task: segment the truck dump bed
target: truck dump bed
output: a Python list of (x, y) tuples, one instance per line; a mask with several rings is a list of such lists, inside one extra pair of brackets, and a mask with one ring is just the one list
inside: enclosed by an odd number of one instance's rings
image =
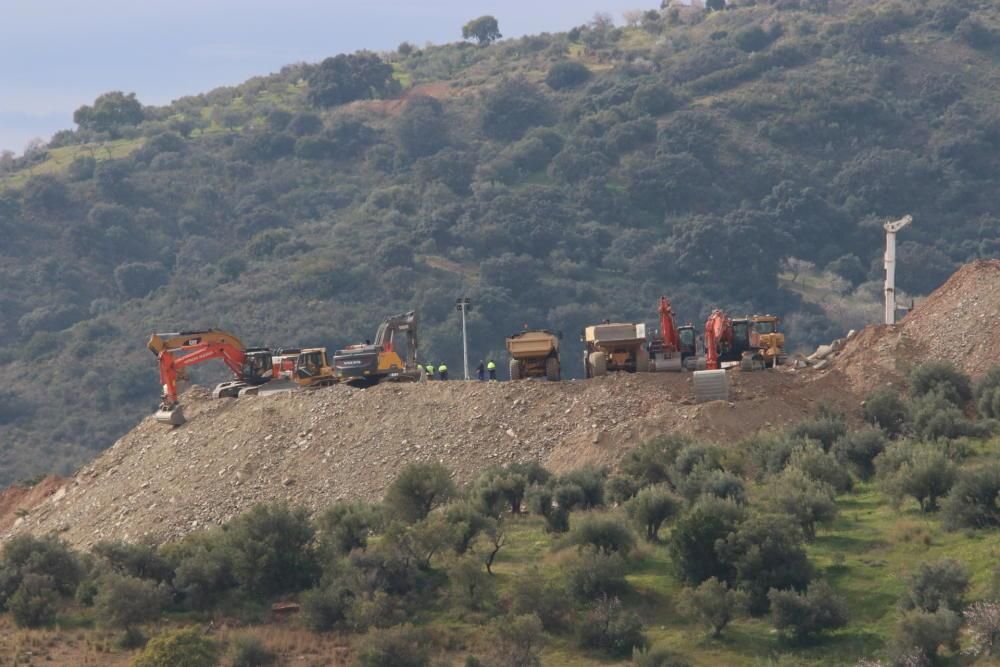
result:
[(516, 359), (521, 359), (548, 356), (555, 348), (557, 339), (553, 334), (544, 332), (527, 332), (506, 338), (506, 347), (509, 354)]
[(645, 341), (646, 337), (645, 324), (621, 323), (613, 323), (586, 327), (586, 340), (601, 344), (628, 343)]

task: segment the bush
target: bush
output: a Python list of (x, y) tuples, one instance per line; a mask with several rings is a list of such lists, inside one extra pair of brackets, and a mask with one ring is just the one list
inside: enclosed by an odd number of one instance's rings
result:
[(95, 544), (91, 551), (96, 556), (101, 559), (115, 572), (143, 579), (149, 579), (159, 583), (173, 579), (174, 571), (170, 564), (150, 545), (103, 541)]
[(985, 418), (1000, 419), (1000, 366), (994, 366), (975, 384), (974, 397), (979, 414)]
[(353, 600), (353, 596), (350, 590), (339, 584), (334, 582), (321, 587), (309, 590), (303, 593), (301, 599), (301, 605), (304, 619), (309, 628), (317, 632), (323, 632), (331, 630), (343, 623), (346, 619)]
[(629, 655), (637, 648), (643, 648), (646, 644), (641, 621), (636, 614), (623, 608), (618, 598), (603, 597), (584, 618), (578, 627), (577, 634), (577, 642), (582, 648), (603, 650), (610, 655), (619, 657)]
[(734, 531), (745, 518), (745, 510), (733, 502), (714, 498), (703, 498), (678, 519), (673, 528), (668, 544), (670, 556), (678, 577), (686, 582), (698, 584), (712, 576), (727, 581), (733, 572), (720, 558), (716, 551), (716, 543)]
[(628, 553), (634, 545), (634, 537), (627, 525), (614, 515), (586, 515), (576, 524), (568, 538), (568, 543), (584, 547), (593, 547), (604, 554), (617, 553)]
[(168, 596), (165, 589), (158, 586), (152, 581), (115, 573), (109, 573), (100, 577), (97, 583), (98, 591), (94, 599), (95, 613), (102, 623), (111, 627), (124, 628), (149, 622), (159, 617), (168, 601)]
[(470, 611), (487, 610), (495, 606), (497, 599), (493, 577), (484, 569), (482, 558), (473, 555), (469, 555), (458, 559), (449, 566), (448, 571), (449, 584), (451, 589), (451, 598), (455, 604)]
[(749, 457), (756, 479), (762, 480), (771, 475), (779, 473), (785, 468), (794, 451), (799, 444), (787, 435), (770, 433), (757, 435), (741, 444), (741, 449), (749, 452)]
[(7, 602), (7, 606), (16, 624), (20, 627), (35, 628), (51, 624), (55, 622), (59, 597), (53, 580), (51, 576), (28, 573), (22, 577), (19, 585)]
[(478, 507), (466, 501), (456, 501), (445, 507), (444, 514), (446, 520), (455, 530), (456, 540), (454, 546), (455, 552), (459, 554), (466, 553), (480, 533), (488, 527), (491, 521), (490, 517), (480, 511)]
[(557, 90), (579, 86), (591, 78), (591, 72), (582, 62), (570, 60), (557, 63), (550, 68), (545, 80), (546, 84), (552, 89)]
[(835, 594), (824, 581), (809, 587), (808, 592), (804, 594), (789, 590), (780, 590), (772, 589), (769, 593), (773, 626), (780, 631), (790, 628), (795, 638), (801, 640), (824, 631), (845, 627), (849, 621), (847, 605), (844, 600)]
[(970, 644), (964, 651), (974, 656), (996, 656), (1000, 650), (1000, 604), (996, 601), (979, 601), (970, 605), (964, 612), (964, 618), (969, 631), (969, 640)]
[(320, 551), (328, 557), (346, 555), (356, 548), (364, 549), (367, 545), (368, 534), (379, 524), (378, 510), (364, 503), (340, 501), (336, 503), (320, 514), (316, 519), (316, 525), (319, 535)]
[(960, 407), (972, 399), (972, 391), (969, 378), (956, 367), (953, 363), (945, 361), (929, 361), (915, 367), (909, 374), (909, 379), (911, 394), (917, 397), (924, 396), (933, 393), (939, 394), (952, 403)]
[(151, 640), (140, 654), (131, 662), (131, 667), (213, 667), (218, 664), (220, 651), (218, 645), (195, 628), (189, 628), (169, 631)]
[(481, 120), (482, 129), (486, 136), (494, 140), (509, 141), (518, 140), (529, 128), (549, 124), (553, 117), (553, 112), (550, 101), (532, 84), (524, 79), (511, 79), (502, 83), (484, 96)]
[(571, 609), (571, 603), (565, 587), (543, 577), (537, 569), (514, 578), (511, 584), (510, 612), (516, 615), (533, 613), (537, 615), (546, 631), (556, 631), (564, 627)]
[(486, 667), (538, 667), (542, 664), (537, 649), (543, 638), (542, 623), (537, 615), (529, 613), (494, 620), (490, 629), (491, 649), (481, 663)]
[[(813, 480), (827, 485), (838, 494), (847, 493), (853, 486), (853, 480), (848, 472), (837, 459), (833, 450), (826, 452), (811, 442), (807, 442), (794, 450), (787, 466), (801, 471), (808, 477)], [(836, 441), (839, 443), (850, 437), (849, 433)]]
[(769, 605), (768, 594), (771, 588), (804, 590), (812, 577), (812, 569), (802, 545), (803, 534), (787, 517), (776, 515), (764, 516), (753, 516), (717, 545), (716, 549), (722, 562), (730, 567), (733, 573), (732, 583), (749, 593), (748, 610), (755, 615), (767, 613)]
[(875, 474), (874, 459), (883, 452), (888, 443), (883, 431), (875, 428), (867, 428), (847, 433), (833, 445), (832, 454), (843, 464), (849, 466), (861, 481), (870, 479)]
[(169, 279), (169, 275), (163, 265), (158, 262), (130, 262), (119, 265), (114, 272), (115, 282), (121, 294), (128, 298), (143, 298), (159, 287), (165, 285)]
[(426, 633), (408, 624), (381, 630), (372, 630), (357, 654), (356, 663), (359, 667), (424, 667), (430, 664), (429, 643)]
[(654, 116), (658, 116), (674, 110), (680, 105), (680, 101), (665, 83), (651, 83), (637, 86), (632, 98), (632, 104), (638, 111)]
[(624, 475), (615, 475), (608, 479), (606, 486), (606, 494), (611, 502), (617, 504), (624, 504), (635, 496), (638, 492), (640, 488), (638, 483), (634, 478)]
[(566, 509), (574, 509), (577, 505), (582, 509), (591, 509), (604, 506), (604, 486), (607, 475), (605, 470), (593, 467), (583, 467), (560, 476), (558, 481), (560, 485), (576, 485), (582, 493), (581, 501)]
[(236, 585), (229, 551), (225, 548), (221, 531), (211, 531), (206, 533), (191, 535), (176, 547), (178, 552), (174, 560), (176, 564), (173, 585), (175, 590), (184, 596), (184, 602), (191, 608), (197, 610), (207, 609), (218, 603), (222, 596)]
[(28, 534), (14, 536), (4, 544), (0, 560), (0, 582), (6, 580), (6, 584), (0, 583), (0, 609), (2, 609), (7, 595), (12, 594), (20, 584), (22, 578), (29, 574), (49, 576), (55, 589), (60, 595), (67, 596), (72, 595), (82, 578), (82, 568), (77, 556), (66, 543), (54, 537), (49, 536), (38, 538)]
[(655, 646), (648, 649), (637, 648), (633, 649), (632, 662), (633, 667), (691, 667), (691, 664), (668, 648), (660, 646)]
[(238, 635), (233, 639), (230, 651), (230, 667), (265, 667), (275, 664), (278, 658), (277, 653), (267, 648), (265, 644), (258, 638), (250, 635)]
[[(901, 443), (890, 448), (877, 459), (876, 465), (885, 484), (886, 490), (899, 502), (906, 496), (910, 496), (917, 500), (922, 510), (926, 512), (935, 511), (938, 506), (938, 499), (948, 494), (957, 476), (957, 467), (940, 448), (930, 445), (911, 445), (907, 443)], [(897, 467), (890, 464), (893, 458), (899, 459)], [(879, 466), (879, 461), (885, 461), (885, 466)]]
[(945, 527), (950, 530), (962, 528), (1000, 528), (1000, 463), (992, 463), (981, 468), (959, 471), (954, 484), (944, 502), (942, 508)]
[(905, 611), (915, 609), (932, 613), (942, 608), (947, 608), (957, 612), (961, 611), (965, 594), (969, 586), (969, 574), (964, 565), (952, 559), (942, 559), (937, 561), (922, 563), (916, 572), (910, 576), (908, 589), (902, 594), (899, 603), (901, 609)]
[(411, 523), (415, 523), (425, 518), (436, 507), (442, 504), (455, 495), (455, 487), (451, 477), (451, 472), (441, 463), (416, 463), (405, 466), (386, 492), (384, 502), (389, 515)]
[(814, 480), (797, 468), (788, 468), (780, 475), (773, 478), (766, 486), (764, 498), (765, 506), (772, 511), (794, 518), (808, 540), (814, 539), (816, 523), (828, 523), (836, 517), (838, 510), (834, 497), (834, 490), (828, 484)]
[(639, 491), (637, 495), (624, 506), (628, 515), (645, 534), (646, 539), (650, 541), (657, 541), (660, 528), (663, 523), (678, 515), (682, 502), (663, 485), (648, 487)]
[(228, 523), (226, 535), (226, 546), (232, 561), (233, 574), (240, 587), (252, 595), (266, 597), (305, 589), (315, 580), (319, 570), (310, 544), (315, 534), (304, 508), (292, 509), (282, 503), (258, 505)]
[(979, 434), (979, 429), (967, 419), (961, 409), (938, 392), (933, 392), (912, 400), (910, 409), (911, 417), (911, 428), (913, 436), (924, 441), (949, 440), (967, 436), (974, 436)]
[(969, 16), (958, 24), (955, 30), (955, 35), (960, 39), (973, 48), (983, 50), (990, 49), (1000, 41), (1000, 37), (994, 29), (984, 23), (974, 16)]
[[(556, 504), (556, 493), (550, 484), (543, 485), (534, 485), (527, 491), (526, 500), (531, 511), (544, 517), (546, 524), (545, 531), (558, 533), (565, 532), (569, 529), (569, 511), (562, 503)], [(579, 495), (582, 499), (582, 492), (577, 488)]]
[(690, 440), (681, 436), (662, 436), (642, 443), (625, 455), (619, 465), (620, 471), (636, 480), (642, 486), (670, 482), (670, 471), (681, 449), (691, 444)]
[[(915, 653), (926, 660), (936, 660), (939, 647), (945, 645), (957, 648), (957, 642), (962, 619), (953, 611), (945, 607), (933, 613), (920, 610), (913, 610), (903, 614), (897, 624), (893, 641), (894, 651), (897, 656), (911, 656)], [(908, 664), (926, 664), (926, 662), (912, 662)]]
[(682, 594), (681, 603), (689, 614), (697, 616), (710, 629), (712, 638), (719, 638), (729, 622), (740, 615), (745, 611), (747, 603), (747, 595), (742, 591), (729, 589), (724, 582), (713, 577), (701, 583), (697, 588), (686, 588)]
[(890, 389), (880, 389), (868, 396), (863, 407), (863, 414), (866, 421), (884, 431), (891, 437), (895, 437), (902, 432), (907, 420), (907, 412), (905, 404), (897, 392)]
[(602, 596), (611, 596), (624, 594), (629, 588), (625, 578), (626, 568), (624, 560), (616, 553), (608, 554), (591, 549), (587, 549), (577, 556), (566, 568), (566, 579), (568, 591), (579, 600), (594, 600)]
[(416, 158), (434, 155), (448, 144), (448, 124), (441, 103), (433, 97), (415, 96), (408, 101), (396, 124), (396, 135), (403, 148), (409, 156)]
[(791, 429), (789, 433), (791, 438), (800, 440), (806, 439), (818, 442), (825, 451), (829, 451), (837, 440), (848, 432), (844, 418), (838, 415), (826, 414), (819, 417), (801, 422)]

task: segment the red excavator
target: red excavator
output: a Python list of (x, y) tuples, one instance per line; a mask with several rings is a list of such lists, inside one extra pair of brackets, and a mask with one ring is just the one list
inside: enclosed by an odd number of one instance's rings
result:
[(706, 370), (718, 370), (720, 366), (720, 352), (728, 352), (733, 343), (733, 322), (722, 310), (718, 309), (712, 311), (706, 323), (705, 328), (704, 342), (706, 354)]
[(216, 392), (218, 396), (236, 396), (242, 388), (266, 383), (275, 375), (271, 351), (266, 348), (246, 348), (236, 336), (224, 331), (210, 329), (208, 330), (152, 334), (147, 346), (158, 358), (161, 385), (163, 389), (160, 406), (156, 414), (157, 421), (177, 426), (183, 424), (185, 420), (177, 395), (177, 382), (186, 378), (186, 368), (214, 359), (221, 359), (233, 372), (236, 380), (220, 385), (221, 390)]
[(696, 344), (694, 327), (690, 325), (676, 327), (671, 303), (667, 297), (661, 296), (658, 310), (660, 321), (659, 332), (649, 341), (649, 348), (651, 363), (651, 371), (683, 371), (685, 360), (696, 355)]

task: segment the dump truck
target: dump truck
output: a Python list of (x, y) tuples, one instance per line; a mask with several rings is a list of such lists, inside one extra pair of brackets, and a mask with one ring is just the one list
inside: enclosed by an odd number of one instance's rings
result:
[(507, 337), (505, 342), (509, 357), (509, 376), (512, 381), (525, 378), (544, 377), (551, 381), (560, 381), (561, 373), (559, 351), (561, 334), (541, 329), (539, 330), (527, 330)]
[(647, 372), (650, 368), (650, 356), (647, 347), (646, 325), (642, 323), (606, 323), (588, 326), (582, 331), (581, 340), (585, 346), (584, 359), (585, 377), (590, 378), (603, 376), (612, 371), (639, 372)]

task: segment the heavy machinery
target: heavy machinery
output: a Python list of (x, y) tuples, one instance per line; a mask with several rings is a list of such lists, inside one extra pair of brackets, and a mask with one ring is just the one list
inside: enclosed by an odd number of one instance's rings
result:
[(561, 334), (542, 329), (538, 330), (526, 330), (506, 338), (505, 342), (509, 357), (509, 376), (512, 381), (524, 378), (544, 377), (551, 381), (559, 381), (561, 377), (560, 359), (559, 353)]
[(658, 311), (660, 323), (659, 331), (649, 339), (648, 348), (650, 359), (650, 370), (655, 372), (670, 371), (683, 371), (686, 362), (689, 358), (696, 356), (696, 337), (694, 327), (690, 325), (679, 327), (675, 324), (673, 311), (669, 299), (663, 295), (660, 300)]
[(274, 371), (271, 350), (264, 348), (246, 348), (239, 338), (225, 331), (210, 329), (206, 330), (152, 334), (146, 346), (157, 356), (163, 393), (156, 417), (157, 421), (177, 426), (183, 424), (185, 420), (177, 395), (177, 381), (187, 379), (186, 368), (214, 359), (221, 359), (235, 375), (235, 381), (220, 384), (212, 394), (218, 397), (235, 397), (242, 388), (264, 384), (272, 379)]
[(759, 358), (763, 365), (772, 367), (785, 364), (787, 358), (784, 349), (785, 340), (784, 335), (778, 329), (781, 320), (776, 316), (770, 315), (756, 315), (750, 318), (751, 322), (749, 337), (749, 344), (755, 356)]
[(297, 351), (295, 358), (292, 380), (301, 387), (308, 388), (331, 386), (339, 382), (333, 366), (328, 361), (327, 351), (325, 347), (305, 348)]
[(425, 372), (416, 364), (418, 319), (414, 310), (386, 318), (378, 328), (374, 341), (349, 346), (335, 352), (333, 359), (334, 375), (338, 380), (358, 386), (370, 386), (383, 381), (419, 381)]
[(645, 324), (637, 323), (606, 323), (586, 327), (580, 337), (585, 346), (584, 357), (585, 377), (590, 378), (604, 376), (610, 371), (647, 372), (650, 366), (650, 356), (647, 345)]

